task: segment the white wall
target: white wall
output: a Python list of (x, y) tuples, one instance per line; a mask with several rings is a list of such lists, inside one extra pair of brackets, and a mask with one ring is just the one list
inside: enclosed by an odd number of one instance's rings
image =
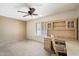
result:
[(69, 11), (64, 12), (54, 15), (45, 17), (33, 20), (29, 21), (27, 21), (27, 39), (37, 40), (43, 42), (43, 38), (39, 37), (41, 38), (37, 38), (36, 35), (36, 23), (38, 22), (42, 22), (55, 20), (60, 20), (74, 17), (77, 17), (77, 10), (71, 10)]
[(14, 19), (6, 17), (0, 16), (0, 46), (5, 45), (12, 42), (19, 41), (17, 40), (22, 40), (26, 39), (26, 36), (25, 33), (26, 35), (25, 30), (26, 32), (25, 28), (26, 30), (25, 26), (26, 28), (26, 23), (23, 21), (21, 21)]

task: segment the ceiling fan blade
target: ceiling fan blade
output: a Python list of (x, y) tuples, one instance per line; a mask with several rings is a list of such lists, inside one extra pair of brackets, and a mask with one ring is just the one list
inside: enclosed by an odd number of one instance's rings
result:
[(32, 14), (37, 16), (39, 14)]
[(23, 11), (18, 11), (16, 12), (26, 13), (28, 13)]
[(27, 15), (22, 16), (25, 17), (29, 15)]

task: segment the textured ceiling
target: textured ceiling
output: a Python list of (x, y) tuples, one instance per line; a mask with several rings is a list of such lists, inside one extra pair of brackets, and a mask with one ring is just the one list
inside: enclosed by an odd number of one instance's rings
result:
[[(77, 8), (78, 8), (79, 4), (77, 3), (42, 3), (44, 4), (40, 3), (0, 3), (0, 14), (1, 16), (5, 16), (14, 18), (18, 19), (27, 20), (25, 21), (37, 18), (42, 17), (49, 15), (55, 14), (61, 12), (74, 9)], [(17, 12), (18, 11), (23, 11), (27, 12), (29, 10), (28, 7), (29, 6), (30, 7), (34, 7), (36, 9), (35, 13), (39, 15), (37, 16), (32, 16), (22, 17), (24, 14), (25, 16), (25, 14)]]

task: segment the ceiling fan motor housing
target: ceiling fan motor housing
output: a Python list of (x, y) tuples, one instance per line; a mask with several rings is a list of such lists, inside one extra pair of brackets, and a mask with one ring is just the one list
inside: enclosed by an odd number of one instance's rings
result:
[(28, 8), (31, 10), (27, 12), (30, 14), (31, 15), (34, 13), (35, 9), (36, 8)]

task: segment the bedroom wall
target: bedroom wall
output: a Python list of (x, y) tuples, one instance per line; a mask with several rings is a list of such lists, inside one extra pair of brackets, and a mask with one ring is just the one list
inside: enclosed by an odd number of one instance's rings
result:
[(77, 9), (73, 10), (71, 10), (63, 12), (58, 14), (45, 17), (33, 20), (29, 21), (27, 21), (27, 38), (29, 39), (36, 40), (42, 42), (44, 41), (42, 37), (37, 37), (36, 34), (36, 23), (39, 22), (43, 22), (56, 20), (60, 20), (74, 17), (77, 17)]
[(78, 18), (79, 16), (79, 7), (77, 11), (78, 13)]
[(26, 32), (25, 34), (26, 29), (25, 31), (26, 27), (25, 29), (26, 25), (26, 22), (14, 19), (7, 17), (0, 16), (0, 45), (9, 43), (14, 42), (20, 40), (24, 40), (26, 37)]
[(78, 41), (79, 39), (79, 7), (78, 9)]

